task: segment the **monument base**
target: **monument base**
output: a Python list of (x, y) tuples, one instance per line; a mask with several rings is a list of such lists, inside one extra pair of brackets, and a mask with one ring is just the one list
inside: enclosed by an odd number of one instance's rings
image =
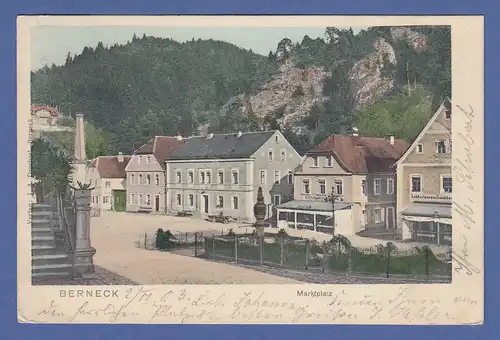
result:
[(93, 257), (96, 253), (96, 249), (91, 247), (87, 249), (77, 249), (74, 255), (74, 274), (75, 278), (91, 278), (95, 276), (95, 267), (93, 263)]

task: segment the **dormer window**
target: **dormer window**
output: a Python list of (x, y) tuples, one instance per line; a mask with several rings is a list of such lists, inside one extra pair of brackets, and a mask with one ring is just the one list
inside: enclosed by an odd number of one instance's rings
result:
[(450, 119), (451, 117), (451, 110), (446, 110), (445, 113), (445, 117), (446, 119)]
[(445, 141), (436, 141), (436, 153), (438, 154), (442, 154), (446, 153), (446, 146)]
[(313, 167), (317, 167), (318, 165), (318, 157), (312, 157), (313, 161)]
[(326, 156), (326, 162), (325, 162), (327, 167), (332, 167), (332, 162), (333, 164), (332, 158), (334, 157), (330, 156)]

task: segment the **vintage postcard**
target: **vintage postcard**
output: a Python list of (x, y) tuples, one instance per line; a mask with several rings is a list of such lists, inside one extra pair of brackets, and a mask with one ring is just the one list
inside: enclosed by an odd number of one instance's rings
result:
[(18, 320), (26, 323), (357, 324), (483, 324), (484, 317), (483, 267), (483, 16), (23, 16), (18, 18)]

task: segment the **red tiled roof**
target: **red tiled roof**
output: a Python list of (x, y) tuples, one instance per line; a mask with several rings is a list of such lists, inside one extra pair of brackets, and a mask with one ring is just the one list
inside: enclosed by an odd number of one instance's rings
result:
[(321, 143), (306, 153), (307, 155), (322, 154), (332, 154), (342, 167), (347, 171), (353, 173), (392, 172), (394, 171), (393, 165), (404, 153), (408, 149), (408, 144), (405, 140), (395, 139), (393, 146), (390, 142), (389, 139), (357, 136), (346, 136), (334, 135), (327, 138)]
[(186, 139), (179, 140), (177, 137), (167, 136), (156, 136), (136, 150), (135, 154), (152, 154), (156, 157), (162, 168), (165, 168), (165, 161), (168, 156), (182, 145), (183, 145)]
[(53, 116), (59, 117), (59, 113), (58, 108), (45, 105), (38, 105), (34, 104), (36, 105), (31, 105), (31, 111), (34, 112), (42, 110), (45, 110), (49, 112)]
[(119, 163), (118, 156), (102, 156), (98, 157), (92, 161), (89, 167), (95, 167), (97, 170), (101, 178), (126, 178), (125, 168), (132, 156), (123, 155), (123, 161)]

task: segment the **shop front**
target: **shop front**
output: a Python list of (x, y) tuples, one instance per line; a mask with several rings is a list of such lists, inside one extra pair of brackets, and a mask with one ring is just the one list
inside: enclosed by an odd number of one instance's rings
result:
[(452, 245), (452, 227), (451, 204), (414, 203), (402, 212), (402, 236), (403, 240), (442, 245)]
[[(332, 234), (332, 220), (333, 222), (332, 204), (324, 201), (290, 201), (277, 206), (277, 224), (278, 228), (288, 228), (302, 230), (308, 230), (322, 232)], [(340, 202), (335, 204), (335, 225), (337, 234), (348, 235), (352, 235), (352, 213), (350, 204)]]

